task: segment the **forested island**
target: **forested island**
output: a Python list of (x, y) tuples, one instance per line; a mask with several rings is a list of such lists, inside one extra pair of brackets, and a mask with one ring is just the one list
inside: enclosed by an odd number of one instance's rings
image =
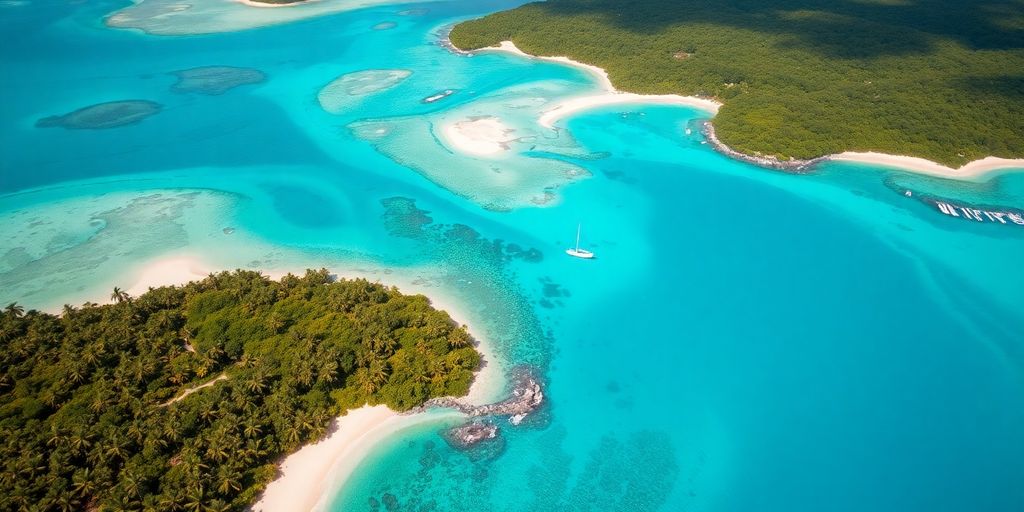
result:
[(721, 141), (744, 154), (806, 159), (847, 151), (872, 151), (921, 157), (955, 167), (986, 156), (1024, 158), (1024, 13), (1019, 2), (1004, 0), (920, 1), (786, 0), (548, 0), (461, 23), (449, 34), (453, 45), (468, 51), (510, 40), (528, 54), (567, 57), (604, 68), (617, 88), (637, 93), (693, 95), (717, 99), (724, 104), (713, 121)]
[(0, 437), (3, 443), (0, 488), (5, 510), (241, 510), (254, 501), (276, 472), (276, 462), (284, 455), (324, 436), (333, 418), (348, 409), (366, 404), (385, 404), (399, 412), (423, 404), (428, 398), (464, 395), (481, 360), (468, 333), (444, 312), (433, 309), (425, 297), (402, 295), (397, 290), (363, 280), (334, 281), (325, 269), (274, 281), (252, 271), (223, 272), (183, 286), (155, 288), (135, 299), (115, 288), (111, 305), (66, 306), (60, 316), (8, 305), (0, 315)]

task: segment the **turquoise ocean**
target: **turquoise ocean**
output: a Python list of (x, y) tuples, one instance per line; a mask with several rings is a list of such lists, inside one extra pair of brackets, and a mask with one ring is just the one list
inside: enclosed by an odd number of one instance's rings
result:
[[(535, 122), (540, 112), (563, 99), (601, 91), (597, 80), (580, 69), (503, 54), (456, 55), (437, 43), (451, 24), (518, 4), (502, 0), (378, 4), (335, 1), (258, 12), (227, 0), (23, 1), (0, 3), (0, 94), (0, 302), (54, 310), (66, 302), (101, 301), (113, 286), (129, 286), (145, 264), (172, 255), (192, 255), (220, 268), (291, 269), (317, 267), (430, 289), (460, 305), (476, 334), (490, 342), (504, 371), (527, 364), (543, 375), (549, 400), (543, 410), (520, 427), (503, 426), (501, 442), (467, 453), (450, 447), (438, 433), (449, 424), (424, 422), (376, 446), (349, 481), (330, 484), (329, 510), (743, 511), (1024, 511), (1024, 225), (970, 210), (1019, 214), (1024, 207), (1024, 173), (1006, 172), (975, 181), (944, 180), (878, 167), (828, 162), (800, 175), (759, 168), (718, 155), (703, 141), (700, 110), (666, 105), (622, 105), (585, 111), (544, 128)], [(133, 124), (102, 129), (35, 126), (39, 119), (124, 99), (156, 102), (160, 111)], [(444, 138), (447, 127), (497, 118), (513, 136), (495, 156), (460, 153)], [(175, 72), (208, 66), (258, 69), (266, 80), (223, 90), (177, 88)], [(581, 222), (583, 245), (598, 254), (591, 262), (566, 257)], [(943, 212), (937, 203), (960, 207), (957, 217)]]

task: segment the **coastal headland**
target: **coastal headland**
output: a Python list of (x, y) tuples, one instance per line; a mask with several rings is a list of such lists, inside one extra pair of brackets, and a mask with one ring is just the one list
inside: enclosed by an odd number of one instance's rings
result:
[(736, 153), (798, 166), (821, 157), (898, 167), (945, 177), (976, 177), (995, 169), (1024, 168), (1024, 103), (1018, 93), (1020, 81), (1005, 73), (1006, 69), (1024, 67), (1024, 53), (1016, 30), (979, 16), (994, 2), (976, 0), (951, 7), (930, 2), (907, 4), (842, 3), (813, 9), (796, 0), (749, 1), (727, 4), (698, 0), (678, 2), (643, 0), (626, 4), (611, 1), (555, 0), (523, 6), (456, 25), (449, 35), (453, 44), (464, 50), (511, 48), (508, 40), (531, 55), (558, 55), (560, 60), (599, 66), (621, 90), (656, 97), (670, 95), (713, 100), (721, 105), (713, 119), (719, 141)]
[[(61, 354), (69, 345), (49, 346), (32, 340), (37, 324), (59, 322), (67, 339), (76, 339), (76, 329), (114, 329), (147, 333), (134, 336), (83, 337), (86, 352), (140, 353), (130, 360), (140, 362), (166, 351), (169, 364), (147, 370), (137, 384), (147, 386), (142, 400), (132, 405), (148, 425), (142, 437), (161, 436), (160, 423), (170, 420), (181, 432), (129, 466), (107, 459), (113, 472), (91, 478), (88, 491), (66, 494), (97, 503), (141, 499), (143, 495), (171, 496), (192, 478), (220, 479), (221, 484), (204, 499), (233, 507), (252, 503), (270, 482), (256, 510), (309, 509), (320, 500), (332, 475), (341, 478), (356, 466), (374, 441), (418, 422), (436, 419), (433, 414), (400, 414), (429, 396), (465, 395), (467, 401), (487, 402), (502, 387), (496, 364), (480, 365), (480, 354), (470, 346), (471, 336), (445, 313), (423, 309), (424, 297), (403, 296), (395, 289), (361, 280), (339, 280), (323, 270), (299, 277), (286, 273), (275, 282), (256, 272), (208, 273), (200, 257), (184, 254), (156, 260), (137, 273), (134, 284), (114, 290), (107, 305), (65, 306), (58, 315), (25, 310), (13, 303), (0, 316), (3, 330), (12, 344), (32, 343), (51, 354), (40, 360), (20, 350), (5, 357), (4, 367), (31, 366), (38, 375), (69, 366), (76, 380), (41, 406), (58, 411), (46, 417), (54, 432), (86, 431), (95, 450), (104, 450), (123, 435), (124, 423), (109, 415), (100, 420), (64, 408), (93, 400), (117, 400), (90, 382), (132, 361), (117, 357), (70, 359)], [(396, 331), (362, 335), (346, 316), (362, 316), (379, 307), (422, 316)], [(416, 353), (440, 351), (432, 367), (449, 369), (433, 377), (429, 389), (401, 389), (416, 382), (400, 375), (417, 369), (410, 343), (416, 342)], [(344, 296), (352, 304), (325, 316), (295, 313)], [(145, 465), (162, 463), (188, 465), (187, 475), (175, 470), (160, 478), (145, 476)], [(30, 399), (7, 387), (2, 402), (34, 418), (38, 413), (18, 405)], [(120, 346), (141, 338), (163, 340), (144, 350)], [(146, 490), (124, 491), (118, 481), (138, 479)], [(275, 478), (273, 456), (290, 452)], [(433, 336), (414, 332), (423, 321), (433, 325)], [(276, 338), (289, 339), (287, 352), (273, 347)], [(61, 469), (80, 476), (73, 458)], [(331, 410), (348, 410), (342, 417), (330, 422)], [(118, 448), (128, 458), (134, 444)], [(436, 330), (443, 315), (450, 328)], [(237, 307), (251, 312), (236, 319)], [(118, 379), (107, 386), (130, 386)], [(207, 411), (192, 418), (195, 407)], [(245, 400), (253, 407), (236, 409)], [(351, 348), (354, 360), (343, 355)], [(316, 442), (298, 450), (307, 440)]]
[[(731, 147), (721, 140), (712, 122), (708, 121), (702, 123), (702, 129), (709, 143), (718, 151), (730, 157), (760, 166), (795, 173), (809, 172), (815, 165), (828, 161), (837, 161), (875, 165), (951, 179), (976, 180), (983, 179), (997, 171), (1024, 169), (1024, 158), (1004, 158), (988, 156), (956, 168), (923, 158), (904, 155), (893, 155), (870, 151), (865, 152), (851, 151), (805, 159), (783, 158), (774, 155), (748, 154)], [(447, 39), (441, 43), (454, 52), (463, 54), (497, 52), (509, 53), (520, 57), (560, 63), (580, 68), (595, 76), (606, 93), (578, 96), (564, 101), (544, 111), (536, 122), (546, 128), (554, 128), (557, 122), (587, 110), (616, 105), (665, 104), (697, 108), (716, 118), (723, 104), (712, 98), (671, 94), (643, 94), (620, 91), (614, 85), (604, 69), (563, 56), (536, 56), (525, 53), (511, 41), (502, 41), (496, 46), (470, 51), (462, 50)], [(474, 145), (470, 152), (478, 151)]]

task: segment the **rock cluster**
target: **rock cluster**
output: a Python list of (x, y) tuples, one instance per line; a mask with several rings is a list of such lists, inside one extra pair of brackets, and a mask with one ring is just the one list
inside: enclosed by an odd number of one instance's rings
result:
[(830, 159), (826, 157), (820, 157), (808, 160), (800, 160), (796, 159), (784, 160), (771, 156), (762, 156), (748, 155), (735, 150), (724, 144), (717, 136), (713, 126), (710, 122), (704, 121), (702, 129), (709, 143), (718, 151), (732, 158), (764, 167), (794, 173), (809, 173), (812, 166)]
[(475, 422), (475, 421), (463, 425), (450, 428), (445, 432), (445, 436), (448, 441), (455, 446), (464, 448), (472, 446), (482, 441), (496, 438), (499, 430), (497, 426), (491, 423)]
[[(541, 383), (529, 368), (520, 368), (513, 372), (513, 387), (510, 397), (500, 402), (479, 406), (464, 403), (454, 398), (444, 397), (430, 400), (423, 407), (439, 407), (456, 409), (472, 417), (493, 416), (508, 416), (511, 424), (518, 425), (543, 403), (544, 395)], [(496, 424), (474, 420), (466, 424), (449, 429), (444, 435), (457, 446), (467, 448), (487, 439), (494, 439), (500, 431)]]

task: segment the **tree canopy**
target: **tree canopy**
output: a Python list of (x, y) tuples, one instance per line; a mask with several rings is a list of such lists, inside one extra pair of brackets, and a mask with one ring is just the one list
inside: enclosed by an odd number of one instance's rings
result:
[(420, 295), (401, 295), (397, 290), (363, 280), (333, 281), (325, 269), (274, 281), (252, 271), (223, 272), (183, 286), (156, 288), (134, 299), (118, 288), (112, 294), (115, 304), (66, 306), (60, 317), (10, 304), (0, 314), (0, 494), (6, 510), (239, 510), (254, 502), (267, 483), (275, 477), (278, 458), (324, 436), (332, 419), (348, 409), (370, 403), (405, 411), (433, 397), (466, 394), (480, 359), (466, 330)]
[(1024, 158), (1024, 3), (1020, 0), (912, 0), (548, 0), (462, 23), (451, 31), (451, 42), (461, 49), (477, 49), (510, 40), (526, 52), (537, 55), (562, 55), (604, 68), (617, 88), (639, 93), (695, 95), (719, 99), (724, 105), (713, 121), (722, 142), (743, 153), (805, 159), (846, 151), (877, 151), (923, 157), (955, 167), (985, 156)]

